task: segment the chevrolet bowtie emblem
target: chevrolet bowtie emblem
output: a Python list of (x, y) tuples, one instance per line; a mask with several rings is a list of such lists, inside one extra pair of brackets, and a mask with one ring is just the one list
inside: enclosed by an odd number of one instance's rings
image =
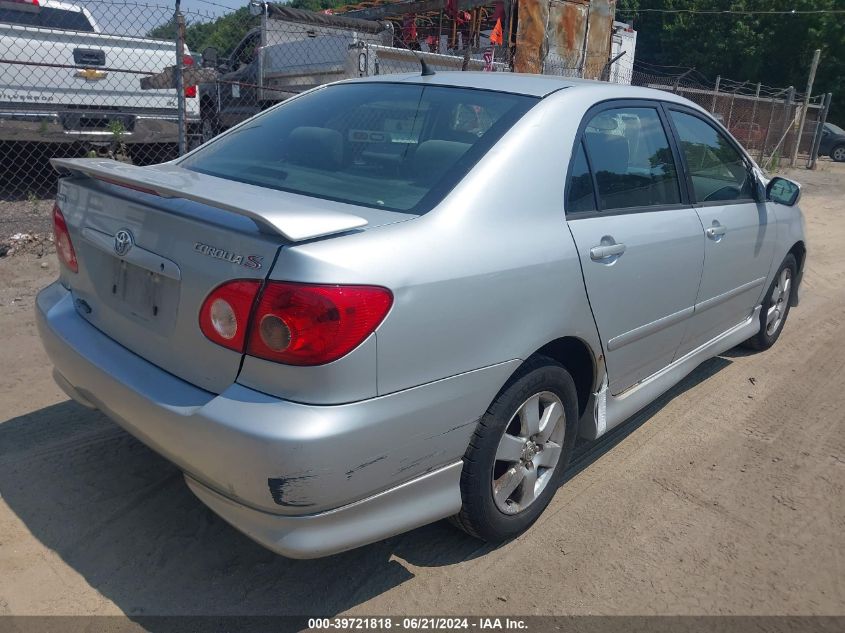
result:
[(97, 70), (92, 68), (85, 68), (77, 71), (75, 77), (83, 78), (88, 81), (96, 81), (104, 78), (108, 75), (106, 72)]

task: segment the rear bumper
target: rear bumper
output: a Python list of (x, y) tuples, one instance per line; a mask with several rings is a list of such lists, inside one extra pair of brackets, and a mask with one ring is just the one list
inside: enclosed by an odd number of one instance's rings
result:
[[(0, 110), (0, 141), (11, 141), (57, 143), (68, 143), (81, 142), (106, 144), (113, 140), (114, 134), (106, 128), (87, 129), (79, 123), (78, 117), (88, 115), (93, 118), (101, 117), (103, 121), (120, 120), (126, 131), (121, 134), (121, 142), (128, 144), (145, 143), (178, 143), (178, 120), (176, 115), (154, 114), (129, 114), (113, 112), (98, 112), (93, 108), (89, 113), (83, 110), (64, 113), (59, 112)], [(199, 123), (198, 115), (190, 115), (186, 118), (189, 124)]]
[(459, 486), (461, 459), (479, 417), (514, 367), (509, 362), (397, 393), (347, 405), (310, 406), (277, 399), (236, 384), (219, 395), (208, 393), (150, 364), (95, 329), (75, 311), (72, 294), (56, 282), (37, 295), (37, 323), (44, 346), (55, 366), (58, 384), (80, 403), (98, 408), (146, 444), (183, 469), (196, 495), (227, 521), (263, 545), (286, 556), (305, 558), (325, 555), (362, 545), (455, 514), (461, 506)]

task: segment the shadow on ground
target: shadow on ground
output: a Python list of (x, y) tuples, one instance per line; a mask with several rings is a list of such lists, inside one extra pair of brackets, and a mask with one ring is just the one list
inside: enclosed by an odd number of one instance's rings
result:
[[(447, 566), (490, 553), (494, 548), (474, 540), (442, 522), (356, 550), (320, 560), (304, 561), (288, 560), (261, 548), (216, 517), (189, 493), (177, 469), (100, 415), (69, 401), (0, 423), (0, 491), (4, 500), (36, 538), (60, 556), (92, 586), (131, 617), (166, 614), (333, 615), (356, 606), (413, 578), (413, 566)], [(579, 444), (568, 479), (601, 457), (676, 397), (731, 363), (722, 357), (708, 361), (663, 397), (597, 442)]]

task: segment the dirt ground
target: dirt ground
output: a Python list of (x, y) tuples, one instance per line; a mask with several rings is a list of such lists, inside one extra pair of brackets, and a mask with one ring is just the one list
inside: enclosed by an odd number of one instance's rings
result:
[(580, 450), (578, 463), (542, 518), (527, 534), (495, 550), (439, 523), (348, 553), (316, 561), (289, 561), (262, 549), (217, 518), (190, 494), (176, 469), (100, 415), (70, 402), (54, 384), (33, 323), (34, 294), (57, 275), (55, 256), (31, 252), (0, 258), (0, 494), (0, 614), (525, 614), (845, 614), (845, 189), (845, 166), (824, 161), (816, 173), (797, 169), (792, 176), (804, 183), (810, 251), (801, 306), (792, 312), (777, 347), (761, 355), (734, 350), (701, 366), (679, 386), (598, 444)]

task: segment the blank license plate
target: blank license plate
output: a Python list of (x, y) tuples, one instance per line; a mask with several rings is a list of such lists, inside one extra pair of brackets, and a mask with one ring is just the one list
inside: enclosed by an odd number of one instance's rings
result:
[(136, 315), (148, 319), (154, 319), (158, 316), (160, 311), (161, 290), (162, 276), (121, 260), (115, 260), (115, 265), (113, 277), (112, 293), (132, 312)]

